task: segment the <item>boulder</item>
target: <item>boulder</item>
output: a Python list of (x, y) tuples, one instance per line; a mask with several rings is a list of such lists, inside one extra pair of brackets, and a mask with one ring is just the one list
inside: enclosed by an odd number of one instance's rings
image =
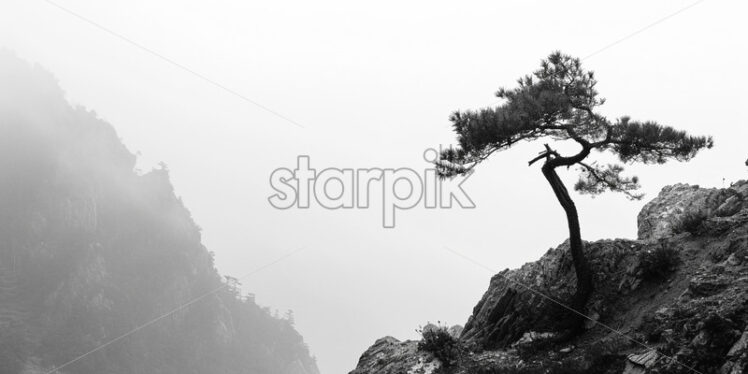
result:
[(638, 239), (643, 240), (656, 240), (669, 237), (677, 234), (684, 218), (690, 214), (697, 214), (706, 217), (724, 217), (731, 216), (748, 206), (748, 181), (738, 181), (728, 188), (723, 189), (713, 188), (701, 188), (697, 185), (677, 184), (664, 187), (657, 197), (643, 207), (638, 216)]
[(623, 374), (642, 374), (646, 373), (648, 369), (654, 365), (658, 360), (660, 356), (655, 349), (654, 349), (638, 354), (632, 354), (627, 357), (627, 362)]
[(448, 333), (454, 338), (458, 340), (461, 335), (463, 330), (464, 330), (463, 326), (459, 325), (454, 325), (448, 329)]

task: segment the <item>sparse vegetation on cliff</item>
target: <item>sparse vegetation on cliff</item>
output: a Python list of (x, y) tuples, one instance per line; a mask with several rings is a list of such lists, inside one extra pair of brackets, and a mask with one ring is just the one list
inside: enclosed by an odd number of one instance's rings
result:
[[(532, 286), (543, 285), (542, 293), (560, 299), (574, 291), (574, 273), (567, 242), (549, 251), (537, 261), (494, 276), (487, 290), (475, 307), (460, 336), (460, 345), (468, 348), (451, 367), (418, 365), (432, 362), (432, 353), (417, 350), (418, 342), (400, 342), (390, 337), (386, 345), (376, 345), (376, 355), (365, 353), (353, 374), (391, 374), (409, 372), (419, 374), (532, 373), (654, 373), (667, 374), (706, 373), (743, 373), (748, 368), (748, 222), (748, 181), (739, 181), (727, 189), (706, 189), (682, 184), (665, 187), (655, 199), (646, 204), (639, 215), (639, 238), (635, 240), (605, 240), (584, 243), (598, 286), (591, 296), (584, 331), (573, 339), (558, 340), (565, 327), (557, 316), (559, 307), (516, 283)], [(702, 224), (706, 229), (691, 235), (677, 234), (677, 225), (692, 209), (712, 213), (704, 216)]]
[(457, 362), (464, 348), (458, 338), (450, 334), (447, 326), (440, 324), (435, 325), (430, 324), (418, 330), (421, 339), (418, 343), (418, 349), (433, 354), (436, 358), (440, 360), (443, 365), (450, 366)]
[(642, 251), (639, 256), (641, 275), (644, 280), (653, 280), (664, 279), (675, 270), (680, 261), (678, 250), (670, 242), (664, 241), (653, 249)]

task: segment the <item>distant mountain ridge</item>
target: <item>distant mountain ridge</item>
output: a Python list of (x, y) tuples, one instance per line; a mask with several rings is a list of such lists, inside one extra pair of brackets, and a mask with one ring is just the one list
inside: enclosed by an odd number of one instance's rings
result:
[(72, 107), (51, 74), (27, 63), (6, 51), (0, 51), (0, 374), (46, 373), (126, 332), (224, 284), (225, 288), (58, 371), (62, 373), (90, 373), (319, 374), (316, 363), (291, 320), (278, 318), (239, 293), (238, 286), (225, 280), (216, 270), (211, 253), (202, 245), (200, 230), (173, 189), (165, 167), (140, 175), (134, 172), (136, 158), (121, 142), (111, 126), (86, 109)]

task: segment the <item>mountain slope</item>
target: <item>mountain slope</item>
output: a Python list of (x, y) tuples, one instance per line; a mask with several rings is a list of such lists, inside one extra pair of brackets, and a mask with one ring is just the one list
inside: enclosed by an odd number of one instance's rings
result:
[[(70, 107), (52, 75), (0, 50), (0, 373), (45, 373), (199, 296), (201, 300), (63, 368), (59, 373), (229, 373), (315, 374), (319, 372), (301, 336), (295, 330), (291, 321), (274, 317), (265, 309), (240, 295), (236, 284), (226, 282), (215, 269), (211, 253), (201, 244), (200, 230), (179, 198), (175, 196), (166, 168), (140, 175), (134, 172), (135, 158), (123, 145), (111, 126), (86, 109)], [(208, 293), (223, 286), (219, 292)]]
[(540, 259), (513, 270), (505, 270), (493, 277), (487, 291), (475, 307), (459, 338), (460, 350), (453, 365), (447, 366), (428, 352), (418, 350), (418, 341), (401, 342), (393, 338), (380, 339), (364, 354), (352, 374), (503, 373), (705, 373), (738, 374), (748, 372), (748, 181), (740, 181), (725, 189), (707, 189), (681, 184), (664, 188), (660, 195), (645, 206), (639, 215), (639, 240), (604, 240), (586, 243), (585, 250), (595, 273), (595, 290), (583, 313), (589, 317), (583, 333), (572, 338), (565, 337), (571, 312), (545, 296), (567, 304), (575, 290), (575, 277), (567, 242), (549, 251)]

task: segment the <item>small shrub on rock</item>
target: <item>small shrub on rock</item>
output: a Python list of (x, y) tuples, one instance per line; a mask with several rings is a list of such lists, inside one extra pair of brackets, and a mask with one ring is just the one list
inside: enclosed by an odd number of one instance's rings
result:
[(680, 219), (677, 227), (674, 231), (678, 233), (687, 232), (693, 235), (697, 235), (702, 231), (704, 222), (707, 218), (706, 212), (700, 211), (689, 211), (684, 214)]
[(639, 255), (639, 259), (642, 279), (647, 280), (655, 280), (667, 278), (677, 267), (680, 261), (679, 254), (677, 250), (671, 245), (667, 243), (662, 243), (654, 249), (642, 251)]
[(422, 351), (429, 352), (442, 362), (443, 366), (450, 366), (456, 363), (459, 358), (463, 348), (460, 341), (451, 335), (447, 327), (440, 324), (435, 325), (430, 324), (417, 330), (422, 335), (422, 339), (418, 344), (418, 349)]

